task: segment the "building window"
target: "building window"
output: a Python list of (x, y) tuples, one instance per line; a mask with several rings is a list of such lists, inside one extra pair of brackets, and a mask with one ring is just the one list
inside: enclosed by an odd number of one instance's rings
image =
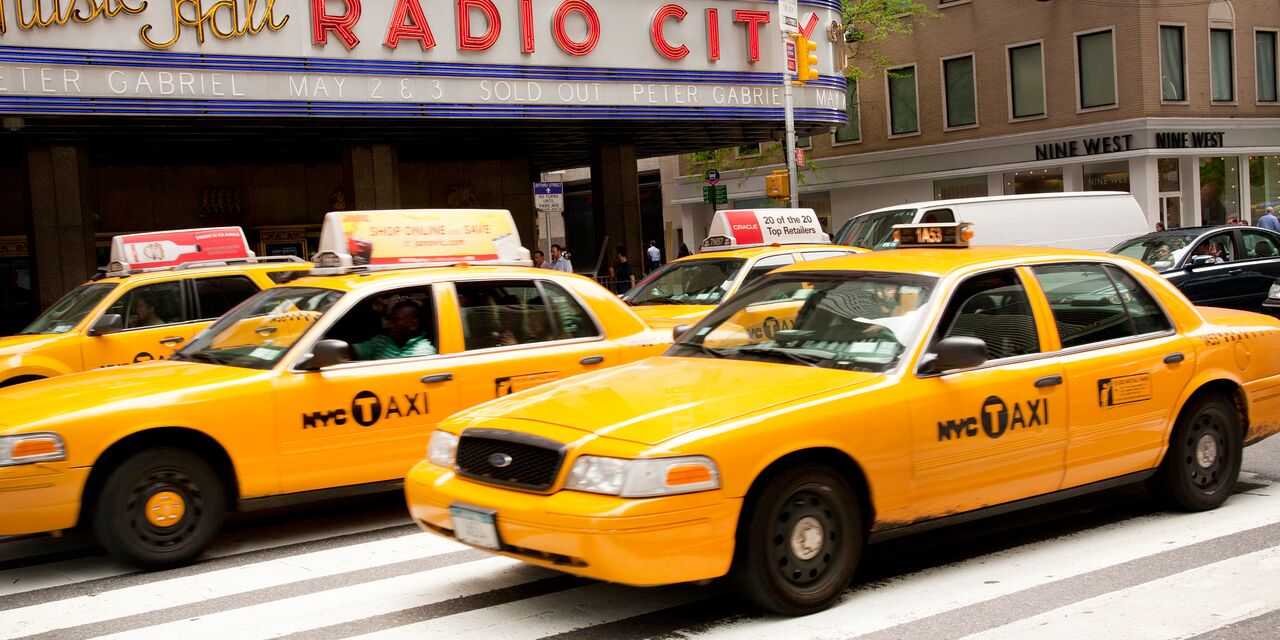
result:
[(1277, 31), (1255, 31), (1255, 49), (1257, 88), (1257, 102), (1277, 102)]
[(802, 137), (796, 137), (796, 149), (812, 149), (812, 136), (806, 136)]
[(1233, 31), (1228, 29), (1210, 29), (1211, 97), (1213, 101), (1235, 101), (1233, 47)]
[(1130, 191), (1130, 184), (1129, 163), (1125, 161), (1083, 165), (1084, 191), (1117, 191), (1126, 192)]
[(1200, 193), (1201, 207), (1201, 225), (1217, 225), (1224, 224), (1228, 217), (1237, 217), (1240, 213), (1240, 192), (1238, 158), (1234, 156), (1226, 157), (1203, 157), (1199, 159), (1201, 187)]
[(890, 116), (890, 135), (896, 135), (914, 134), (919, 132), (917, 90), (915, 65), (888, 70), (887, 76)]
[(1045, 96), (1042, 47), (1040, 43), (1009, 48), (1009, 69), (1012, 118), (1036, 117), (1045, 115)]
[(1012, 195), (1046, 193), (1059, 193), (1064, 191), (1063, 168), (1051, 168), (1049, 169), (1027, 170), (1004, 174), (1004, 195)]
[(1176, 193), (1181, 191), (1179, 158), (1161, 158), (1157, 160), (1158, 176), (1158, 185), (1160, 193), (1172, 192)]
[(1107, 30), (1076, 36), (1079, 102), (1080, 108), (1085, 109), (1117, 105), (1113, 40), (1113, 31)]
[(942, 60), (945, 92), (946, 124), (948, 128), (977, 125), (976, 86), (974, 72), (974, 57), (969, 55)]
[(760, 143), (756, 143), (754, 144), (750, 144), (738, 146), (736, 150), (736, 158), (747, 158), (758, 157), (762, 155), (762, 148)]
[(986, 197), (988, 193), (988, 180), (986, 175), (942, 180), (934, 180), (934, 200), (942, 200), (981, 197)]
[(846, 89), (846, 104), (847, 122), (846, 126), (837, 128), (834, 134), (835, 143), (848, 143), (860, 141), (860, 111), (857, 81), (850, 80)]
[(1166, 101), (1186, 101), (1184, 43), (1184, 27), (1178, 26), (1160, 26), (1161, 85), (1162, 99)]
[(1252, 211), (1252, 221), (1256, 222), (1268, 206), (1280, 208), (1280, 156), (1276, 155), (1269, 156), (1253, 156), (1248, 159), (1249, 169)]

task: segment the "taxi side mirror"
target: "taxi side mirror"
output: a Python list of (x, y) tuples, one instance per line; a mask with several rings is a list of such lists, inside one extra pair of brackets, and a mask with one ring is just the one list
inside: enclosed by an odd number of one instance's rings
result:
[(673, 328), (673, 341), (677, 341), (691, 330), (692, 326), (685, 324), (681, 324)]
[(1214, 264), (1214, 260), (1213, 256), (1205, 255), (1192, 255), (1189, 266), (1193, 268), (1208, 266)]
[(311, 352), (305, 355), (298, 363), (296, 368), (305, 371), (316, 371), (328, 367), (350, 362), (352, 350), (350, 344), (341, 340), (327, 339), (318, 341), (312, 348)]
[(978, 338), (957, 336), (942, 339), (933, 349), (922, 358), (920, 369), (921, 374), (934, 374), (953, 370), (970, 368), (983, 365), (988, 359), (986, 342)]
[(88, 336), (101, 336), (119, 332), (124, 329), (124, 324), (123, 317), (119, 314), (105, 314), (92, 326), (88, 332)]

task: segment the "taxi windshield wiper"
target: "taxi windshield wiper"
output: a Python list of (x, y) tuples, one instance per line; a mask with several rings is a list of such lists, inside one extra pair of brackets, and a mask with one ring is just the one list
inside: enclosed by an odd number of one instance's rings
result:
[(674, 304), (673, 296), (666, 296), (664, 297), (653, 297), (641, 302), (630, 302), (634, 306), (641, 306), (663, 304)]
[(823, 351), (813, 350), (797, 351), (773, 347), (755, 346), (734, 349), (732, 353), (765, 356), (779, 356), (807, 366), (818, 367), (820, 363), (832, 359), (835, 354)]
[(685, 348), (692, 349), (705, 354), (718, 358), (725, 358), (728, 356), (719, 350), (704, 345), (700, 343), (690, 343), (676, 343), (675, 346)]
[(183, 361), (204, 362), (219, 365), (227, 365), (229, 360), (205, 351), (198, 351), (196, 352), (176, 354), (169, 359)]

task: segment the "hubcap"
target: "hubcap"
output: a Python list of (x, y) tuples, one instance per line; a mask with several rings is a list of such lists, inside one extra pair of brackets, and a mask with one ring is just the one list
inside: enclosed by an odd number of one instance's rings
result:
[(1199, 440), (1196, 446), (1196, 461), (1202, 469), (1208, 469), (1212, 466), (1218, 455), (1218, 449), (1217, 444), (1212, 435), (1208, 434), (1204, 434)]
[(836, 515), (824, 492), (810, 489), (802, 489), (795, 492), (784, 502), (779, 505), (774, 513), (773, 525), (769, 533), (771, 545), (770, 556), (780, 576), (793, 586), (806, 587), (823, 579), (831, 572), (840, 554), (838, 542), (840, 535), (836, 525)]
[(1217, 415), (1205, 411), (1195, 417), (1183, 445), (1185, 470), (1193, 486), (1198, 490), (1208, 494), (1218, 491), (1228, 479), (1227, 468), (1229, 464), (1226, 445), (1227, 430)]
[(179, 494), (173, 491), (161, 491), (152, 495), (147, 501), (145, 507), (146, 517), (153, 526), (160, 528), (174, 527), (182, 518), (185, 512), (185, 502)]
[(792, 531), (791, 542), (792, 553), (800, 560), (810, 560), (822, 550), (824, 533), (824, 528), (818, 520), (810, 515), (798, 520)]

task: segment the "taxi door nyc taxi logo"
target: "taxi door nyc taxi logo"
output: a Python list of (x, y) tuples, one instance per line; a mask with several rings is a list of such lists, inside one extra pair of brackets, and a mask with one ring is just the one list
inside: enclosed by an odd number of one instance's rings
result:
[(426, 394), (422, 392), (398, 396), (388, 395), (385, 402), (371, 391), (365, 390), (358, 393), (352, 400), (349, 408), (342, 408), (326, 411), (302, 413), (302, 429), (311, 429), (327, 427), (331, 424), (338, 426), (346, 425), (349, 419), (364, 427), (372, 426), (384, 418), (389, 419), (417, 415), (425, 415), (427, 411), (427, 401)]
[(1049, 419), (1048, 399), (1014, 402), (1011, 410), (1002, 399), (996, 396), (989, 396), (983, 403), (978, 417), (969, 417), (937, 422), (939, 441), (978, 436), (979, 422), (984, 433), (991, 439), (996, 439), (1015, 429), (1027, 429), (1048, 424)]

